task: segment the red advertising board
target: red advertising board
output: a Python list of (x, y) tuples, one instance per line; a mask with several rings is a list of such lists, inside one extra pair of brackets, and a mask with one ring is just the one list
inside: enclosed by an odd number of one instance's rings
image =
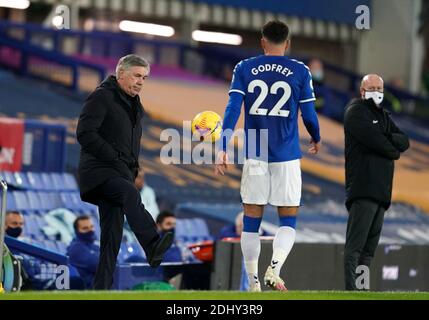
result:
[(20, 119), (6, 118), (0, 117), (0, 145), (1, 149), (0, 154), (0, 170), (15, 171), (21, 170), (22, 160), (22, 153), (24, 137), (24, 121)]

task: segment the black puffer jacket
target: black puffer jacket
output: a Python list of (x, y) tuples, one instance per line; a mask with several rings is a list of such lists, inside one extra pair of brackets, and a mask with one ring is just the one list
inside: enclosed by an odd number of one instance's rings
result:
[(358, 198), (370, 198), (382, 204), (387, 210), (390, 205), (392, 190), (392, 186), (394, 170), (394, 160), (399, 159), (401, 153), (408, 149), (409, 145), (408, 137), (402, 131), (398, 129), (385, 109), (376, 106), (373, 100), (355, 99), (349, 103), (344, 116), (345, 150), (346, 192), (346, 205), (349, 210), (352, 202)]
[(132, 97), (126, 94), (119, 86), (114, 76), (108, 76), (85, 101), (77, 126), (77, 139), (81, 146), (80, 159), (78, 173), (78, 179), (82, 200), (92, 203), (97, 204), (97, 198), (93, 190), (108, 179), (116, 177), (122, 177), (133, 183), (138, 171), (138, 160), (142, 130), (141, 121), (144, 111), (138, 96)]

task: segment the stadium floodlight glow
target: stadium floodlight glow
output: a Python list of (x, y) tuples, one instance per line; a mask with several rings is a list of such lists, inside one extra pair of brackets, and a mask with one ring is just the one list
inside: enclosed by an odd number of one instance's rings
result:
[(124, 20), (119, 23), (119, 29), (123, 31), (132, 32), (142, 33), (159, 36), (166, 37), (170, 37), (174, 35), (175, 31), (171, 26), (161, 25), (157, 24), (145, 23), (134, 21)]
[(28, 0), (0, 0), (0, 7), (5, 7), (15, 9), (26, 9), (29, 7), (30, 3), (30, 1)]
[(240, 45), (242, 42), (242, 37), (239, 35), (235, 34), (216, 32), (212, 32), (199, 30), (195, 30), (192, 32), (192, 36), (193, 40), (201, 42), (205, 42), (216, 43), (234, 45)]

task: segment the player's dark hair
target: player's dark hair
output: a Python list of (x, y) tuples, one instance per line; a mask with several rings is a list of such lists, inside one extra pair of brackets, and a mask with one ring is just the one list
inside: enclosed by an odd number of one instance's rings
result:
[(158, 224), (162, 224), (165, 219), (169, 217), (175, 217), (175, 214), (173, 212), (167, 211), (163, 211), (159, 213), (159, 214), (156, 218), (156, 223)]
[(271, 42), (275, 44), (280, 44), (286, 41), (289, 35), (289, 29), (287, 25), (283, 22), (278, 20), (271, 20), (264, 25), (261, 32), (262, 33), (262, 37)]
[(80, 221), (88, 220), (91, 218), (87, 215), (82, 215), (78, 217), (77, 217), (74, 222), (73, 225), (75, 231), (79, 230), (78, 229), (78, 226)]

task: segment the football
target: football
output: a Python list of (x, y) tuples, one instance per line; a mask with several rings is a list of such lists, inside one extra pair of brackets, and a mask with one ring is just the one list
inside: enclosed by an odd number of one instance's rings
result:
[(192, 135), (198, 137), (200, 141), (204, 141), (213, 142), (217, 141), (220, 137), (222, 132), (222, 119), (217, 113), (210, 111), (203, 111), (195, 116), (192, 122)]

